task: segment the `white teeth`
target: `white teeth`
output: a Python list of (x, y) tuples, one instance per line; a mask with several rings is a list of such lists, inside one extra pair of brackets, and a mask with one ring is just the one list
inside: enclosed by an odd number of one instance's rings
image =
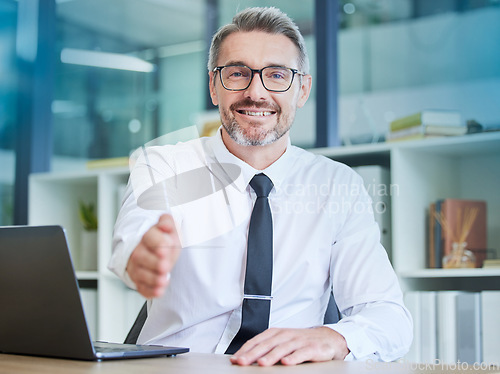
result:
[(272, 115), (272, 112), (263, 111), (259, 112), (251, 111), (242, 111), (243, 114), (253, 116), (267, 116)]

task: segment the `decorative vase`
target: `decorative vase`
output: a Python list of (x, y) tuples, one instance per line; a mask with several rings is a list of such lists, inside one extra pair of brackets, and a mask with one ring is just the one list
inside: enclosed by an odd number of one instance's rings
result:
[(452, 252), (443, 258), (443, 268), (476, 268), (476, 260), (475, 256), (472, 251), (466, 249), (467, 243), (465, 242), (452, 242)]
[(98, 239), (97, 230), (81, 230), (80, 247), (80, 270), (91, 271), (97, 271), (97, 251)]

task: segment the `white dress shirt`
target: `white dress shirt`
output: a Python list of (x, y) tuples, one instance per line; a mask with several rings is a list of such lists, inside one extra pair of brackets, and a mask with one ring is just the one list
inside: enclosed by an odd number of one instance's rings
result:
[(403, 304), (401, 290), (386, 253), (380, 242), (379, 228), (374, 220), (370, 198), (367, 194), (361, 178), (348, 166), (290, 145), (282, 156), (265, 170), (256, 170), (230, 153), (224, 145), (219, 131), (217, 135), (171, 146), (148, 148), (139, 153), (115, 227), (112, 258), (108, 266), (130, 287), (135, 288), (125, 269), (129, 256), (147, 230), (167, 211), (173, 215), (183, 248), (171, 275), (170, 285), (162, 297), (148, 301), (148, 317), (138, 339), (139, 343), (190, 347), (191, 351), (224, 353), (240, 326), (245, 272), (247, 234), (251, 212), (256, 196), (249, 183), (254, 174), (264, 172), (275, 184), (269, 196), (273, 220), (273, 276), (270, 327), (308, 328), (322, 325), (331, 289), (343, 317), (337, 324), (326, 325), (343, 335), (351, 352), (346, 359), (371, 359), (389, 361), (402, 357), (408, 350), (412, 339), (412, 323), (410, 314)]

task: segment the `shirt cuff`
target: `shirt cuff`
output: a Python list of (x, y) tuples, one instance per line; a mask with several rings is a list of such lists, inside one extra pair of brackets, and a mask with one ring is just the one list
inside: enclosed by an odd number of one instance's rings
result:
[(125, 284), (130, 288), (134, 290), (137, 290), (137, 288), (135, 284), (131, 278), (130, 277), (127, 271), (125, 271), (125, 272), (122, 279)]
[(334, 330), (343, 336), (346, 341), (350, 353), (345, 357), (344, 361), (350, 361), (359, 360), (364, 361), (369, 359), (378, 361), (376, 354), (377, 350), (377, 346), (371, 341), (362, 328), (349, 321), (341, 322), (340, 323), (324, 325)]
[(130, 277), (127, 271), (127, 265), (131, 254), (137, 245), (139, 241), (135, 240), (127, 246), (123, 242), (119, 243), (115, 249), (108, 264), (108, 269), (114, 273), (130, 288), (135, 290), (137, 289), (135, 284)]

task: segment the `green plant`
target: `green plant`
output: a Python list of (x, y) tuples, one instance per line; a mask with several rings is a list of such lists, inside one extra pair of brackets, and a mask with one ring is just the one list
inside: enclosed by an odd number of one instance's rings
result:
[(94, 204), (91, 201), (87, 204), (82, 201), (79, 201), (79, 217), (84, 229), (90, 231), (97, 230), (98, 222)]

